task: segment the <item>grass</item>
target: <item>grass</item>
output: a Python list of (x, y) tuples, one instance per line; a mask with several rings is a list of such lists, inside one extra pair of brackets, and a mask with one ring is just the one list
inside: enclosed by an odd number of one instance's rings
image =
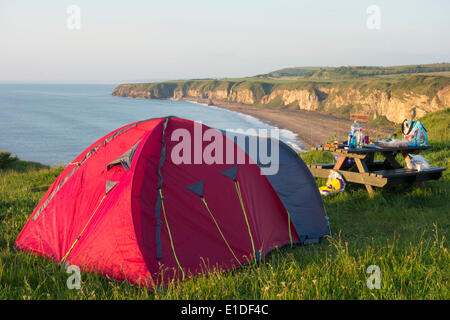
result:
[[(211, 271), (206, 275), (193, 278), (177, 285), (172, 283), (166, 288), (152, 291), (109, 280), (92, 273), (82, 273), (82, 286), (80, 290), (69, 290), (66, 286), (68, 274), (54, 262), (29, 254), (13, 251), (13, 244), (18, 234), (44, 192), (39, 188), (51, 184), (63, 168), (53, 168), (17, 161), (9, 167), (0, 171), (0, 299), (450, 299), (450, 256), (448, 251), (450, 179), (448, 169), (439, 181), (426, 182), (426, 188), (420, 189), (406, 185), (377, 190), (373, 198), (369, 198), (365, 189), (349, 184), (345, 192), (325, 199), (326, 206), (333, 236), (323, 240), (320, 244), (279, 249), (266, 257), (264, 261), (229, 272)], [(433, 150), (422, 153), (432, 165), (449, 167), (450, 148), (448, 130), (450, 123), (449, 109), (426, 116), (422, 120), (429, 132)], [(378, 265), (381, 271), (381, 289), (369, 290), (366, 285), (368, 275), (366, 271), (369, 265)], [(310, 152), (301, 156), (308, 163), (332, 161), (332, 156), (326, 153)], [(322, 184), (324, 179), (319, 179), (318, 183)]]

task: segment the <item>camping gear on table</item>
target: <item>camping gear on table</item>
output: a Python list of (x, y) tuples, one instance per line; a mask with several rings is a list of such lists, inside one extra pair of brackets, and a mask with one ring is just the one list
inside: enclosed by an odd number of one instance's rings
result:
[(344, 191), (345, 187), (345, 182), (341, 174), (333, 170), (330, 170), (330, 173), (327, 179), (326, 186), (320, 187), (319, 190), (321, 195), (323, 196), (327, 196), (333, 194), (339, 193)]
[(387, 148), (399, 148), (408, 147), (410, 143), (408, 141), (396, 139), (379, 139), (375, 141), (374, 144), (380, 147)]
[(361, 127), (356, 120), (352, 123), (350, 133), (348, 136), (348, 146), (351, 148), (355, 148), (363, 145), (365, 141), (365, 138), (362, 131), (362, 127)]
[(350, 147), (352, 143), (353, 135), (350, 133), (347, 137), (347, 146), (348, 146)]
[(351, 131), (350, 134), (353, 135), (357, 134), (355, 133), (361, 130), (361, 127), (357, 121), (356, 120), (352, 123), (351, 127)]
[(411, 121), (405, 119), (402, 124), (402, 131), (404, 140), (408, 141), (410, 146), (426, 146), (428, 143), (428, 136), (427, 131), (424, 125), (419, 121)]
[[(261, 175), (267, 163), (250, 157), (247, 142), (251, 137), (245, 135), (235, 143), (220, 131), (192, 121), (173, 117), (140, 121), (121, 127), (95, 142), (64, 169), (40, 201), (14, 243), (17, 249), (37, 254), (61, 263), (68, 263), (113, 279), (151, 288), (184, 279), (189, 275), (203, 274), (209, 268), (228, 270), (262, 259), (271, 250), (286, 245), (315, 243), (330, 233), (323, 202), (314, 179), (307, 167), (295, 151), (283, 142), (279, 142), (278, 172), (271, 175)], [(195, 162), (196, 155), (206, 153), (211, 142), (196, 138), (197, 128), (215, 134), (215, 141), (231, 147), (223, 149), (222, 163)], [(257, 136), (258, 142), (272, 142), (271, 138)], [(192, 155), (186, 148), (180, 153), (180, 144), (193, 150)], [(177, 155), (186, 160), (179, 163)], [(236, 159), (245, 159), (244, 163)]]
[(351, 134), (355, 140), (355, 142), (352, 141), (350, 145), (350, 147), (354, 147), (362, 145), (364, 137), (363, 138), (362, 129), (361, 127), (356, 120), (355, 120), (353, 124), (351, 126)]
[(357, 147), (357, 139), (356, 135), (352, 135), (351, 138), (349, 148), (353, 148), (352, 149)]
[(364, 137), (361, 128), (356, 134), (356, 142), (357, 146), (362, 146), (364, 141)]
[[(329, 152), (338, 157), (337, 163), (328, 163), (312, 164), (308, 165), (314, 177), (323, 178), (327, 178), (331, 169), (339, 172), (344, 178), (346, 183), (355, 183), (365, 185), (369, 194), (373, 194), (373, 187), (384, 187), (388, 185), (407, 183), (407, 184), (416, 183), (420, 186), (423, 186), (423, 182), (429, 180), (438, 180), (446, 169), (441, 167), (430, 167), (429, 169), (421, 171), (412, 170), (403, 166), (396, 159), (396, 154), (401, 154), (404, 158), (406, 163), (411, 160), (409, 155), (418, 153), (429, 148), (429, 146), (409, 146), (398, 148), (393, 148), (373, 147), (370, 145), (355, 149), (345, 149), (318, 147), (312, 148), (313, 150)], [(346, 162), (348, 158), (353, 158), (357, 166), (347, 166)], [(377, 154), (385, 159), (381, 161), (375, 159)]]

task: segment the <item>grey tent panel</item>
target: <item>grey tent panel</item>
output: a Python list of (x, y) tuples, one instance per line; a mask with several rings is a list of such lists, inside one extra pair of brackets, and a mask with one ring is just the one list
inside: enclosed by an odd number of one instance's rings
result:
[(111, 169), (114, 166), (118, 165), (122, 165), (125, 169), (127, 171), (130, 169), (133, 158), (136, 151), (140, 143), (140, 139), (133, 147), (116, 159), (111, 162), (107, 165), (107, 170)]
[(156, 202), (155, 206), (157, 221), (156, 235), (157, 247), (157, 259), (161, 259), (162, 258), (161, 239), (160, 241), (161, 233), (161, 227), (162, 223), (160, 217), (160, 212), (162, 204), (162, 200), (161, 195), (162, 194), (158, 193)]
[(160, 212), (162, 205), (162, 198), (161, 189), (163, 185), (163, 179), (161, 169), (164, 164), (166, 156), (165, 133), (169, 119), (169, 117), (166, 117), (163, 123), (161, 141), (161, 146), (162, 144), (159, 162), (157, 171), (158, 175), (158, 192), (157, 199), (155, 207), (155, 215), (157, 223), (156, 233), (157, 255), (157, 259), (162, 259), (161, 236), (161, 228), (162, 224), (160, 216)]
[(186, 188), (193, 192), (201, 197), (203, 197), (204, 183), (203, 179), (202, 181), (199, 182), (188, 186), (186, 186)]
[(322, 198), (318, 190), (318, 187), (310, 171), (303, 161), (294, 150), (284, 143), (280, 141), (279, 162), (279, 172), (275, 175), (268, 175), (267, 177), (278, 194), (285, 207), (288, 211), (295, 226), (299, 237), (309, 241), (317, 239), (330, 234), (330, 232)]
[[(330, 234), (330, 231), (322, 197), (319, 192), (315, 180), (310, 171), (298, 154), (290, 147), (282, 141), (278, 141), (279, 149), (279, 158), (277, 163), (265, 164), (260, 158), (259, 149), (260, 145), (266, 143), (268, 155), (272, 155), (270, 137), (252, 136), (253, 141), (257, 141), (257, 146), (256, 159), (251, 158), (261, 169), (266, 168), (270, 165), (278, 165), (278, 173), (271, 175), (265, 175), (278, 195), (284, 206), (289, 213), (298, 235), (302, 243), (309, 243), (314, 242), (324, 236)], [(244, 139), (235, 139), (235, 143), (251, 157), (249, 150), (250, 140), (250, 136), (236, 133), (232, 134), (240, 137), (245, 136)]]
[(112, 189), (118, 184), (118, 181), (112, 181), (106, 180), (105, 190), (105, 194), (108, 194), (111, 190)]

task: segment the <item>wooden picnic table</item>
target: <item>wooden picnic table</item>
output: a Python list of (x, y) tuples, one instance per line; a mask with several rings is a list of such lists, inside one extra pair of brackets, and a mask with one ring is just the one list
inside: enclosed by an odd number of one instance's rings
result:
[[(346, 149), (334, 147), (315, 147), (311, 150), (329, 152), (338, 157), (336, 163), (320, 164), (307, 165), (314, 177), (327, 178), (331, 170), (335, 170), (341, 174), (347, 182), (364, 184), (369, 194), (373, 195), (373, 187), (383, 187), (390, 184), (411, 183), (415, 183), (420, 186), (423, 186), (423, 182), (427, 180), (436, 179), (440, 178), (445, 168), (435, 167), (431, 167), (427, 170), (419, 171), (414, 170), (403, 167), (395, 158), (400, 152), (408, 165), (410, 158), (409, 154), (417, 154), (424, 150), (429, 149), (429, 146), (387, 148), (371, 145), (350, 149)], [(384, 161), (374, 161), (375, 153), (379, 153), (384, 157)], [(355, 161), (347, 161), (352, 158)]]

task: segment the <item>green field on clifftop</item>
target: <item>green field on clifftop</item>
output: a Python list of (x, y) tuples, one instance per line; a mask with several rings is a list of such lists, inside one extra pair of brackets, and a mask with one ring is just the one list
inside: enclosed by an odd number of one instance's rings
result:
[(433, 64), (412, 65), (394, 66), (352, 66), (330, 67), (300, 67), (286, 68), (270, 72), (266, 74), (260, 75), (260, 77), (282, 78), (293, 77), (314, 80), (330, 80), (334, 79), (337, 80), (361, 78), (370, 78), (383, 76), (400, 75), (405, 75), (429, 73), (440, 73), (450, 71), (450, 63), (437, 63)]

